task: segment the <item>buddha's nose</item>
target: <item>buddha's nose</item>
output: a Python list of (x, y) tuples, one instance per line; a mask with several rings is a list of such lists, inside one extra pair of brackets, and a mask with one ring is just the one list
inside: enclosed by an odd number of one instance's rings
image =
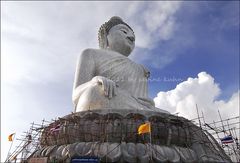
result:
[(131, 36), (126, 37), (133, 42), (135, 41), (135, 37)]

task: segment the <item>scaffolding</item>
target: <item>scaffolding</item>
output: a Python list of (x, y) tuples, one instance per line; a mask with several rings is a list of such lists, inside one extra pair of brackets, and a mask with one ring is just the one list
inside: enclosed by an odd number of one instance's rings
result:
[(204, 116), (203, 111), (201, 118), (199, 114), (197, 105), (196, 104), (197, 114), (198, 117), (192, 120), (195, 124), (201, 128), (206, 133), (208, 133), (214, 137), (214, 138), (218, 143), (224, 150), (226, 154), (230, 157), (233, 162), (240, 162), (240, 144), (239, 140), (240, 136), (240, 116), (231, 117), (224, 119), (223, 120), (220, 112), (218, 109), (219, 120), (210, 122), (206, 122)]
[[(90, 111), (82, 117), (76, 116), (73, 114), (69, 115), (68, 118), (64, 117), (49, 121), (43, 120), (41, 124), (31, 123), (30, 129), (22, 135), (22, 138), (15, 140), (20, 142), (13, 152), (10, 152), (5, 162), (17, 162), (25, 163), (29, 157), (33, 156), (39, 149), (45, 146), (54, 145), (60, 146), (66, 144), (70, 144), (76, 142), (115, 142), (120, 144), (111, 150), (113, 151), (123, 142), (149, 143), (158, 145), (174, 145), (185, 148), (190, 150), (191, 142), (200, 141), (190, 136), (189, 130), (192, 126), (185, 124), (181, 121), (181, 117), (170, 115), (162, 121), (158, 116), (151, 116), (150, 119), (152, 128), (151, 141), (150, 143), (149, 135), (137, 135), (137, 127), (146, 121), (146, 117), (140, 114), (129, 114), (124, 118), (116, 114), (112, 113), (107, 114), (101, 117), (97, 114), (93, 113)], [(194, 131), (190, 134), (203, 133), (203, 132), (207, 135), (202, 135), (203, 138), (199, 144), (204, 144), (211, 149), (212, 147), (218, 151), (220, 146), (224, 149), (225, 153), (235, 162), (240, 161), (240, 154), (239, 137), (240, 133), (239, 128), (240, 117), (238, 116), (225, 119), (223, 120), (219, 111), (219, 121), (214, 121), (209, 123), (205, 121), (204, 115), (200, 116), (197, 108), (198, 117), (190, 121), (199, 127), (194, 127)], [(231, 135), (233, 139), (233, 143), (223, 143), (221, 139), (229, 135)], [(154, 145), (150, 145), (151, 150), (156, 151)], [(163, 131), (168, 131), (170, 126), (172, 133), (162, 132)], [(107, 158), (106, 156), (102, 156), (102, 159)], [(212, 140), (212, 142), (206, 141), (207, 140)], [(106, 155), (110, 153), (108, 150)], [(124, 122), (125, 126), (121, 123)], [(163, 134), (159, 134), (160, 131)], [(217, 141), (218, 144), (214, 143)]]
[(19, 162), (23, 163), (27, 162), (27, 158), (33, 154), (34, 152), (35, 151), (40, 148), (40, 136), (44, 128), (48, 126), (50, 122), (46, 121), (43, 118), (42, 123), (43, 124), (37, 124), (33, 122), (31, 124), (29, 131), (25, 132), (24, 131), (22, 136), (21, 134), (21, 138), (17, 138), (16, 141), (17, 146), (15, 146), (15, 148), (12, 152), (10, 147), (5, 163), (12, 162)]

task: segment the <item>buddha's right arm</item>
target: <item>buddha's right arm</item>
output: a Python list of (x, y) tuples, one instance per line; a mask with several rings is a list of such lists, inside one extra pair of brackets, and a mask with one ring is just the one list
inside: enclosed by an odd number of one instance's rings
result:
[(87, 50), (84, 50), (80, 56), (79, 56), (76, 68), (75, 77), (74, 81), (73, 88), (72, 100), (75, 105), (77, 104), (79, 98), (84, 91), (86, 89), (89, 87), (93, 85), (92, 79), (95, 75), (95, 64), (93, 56), (94, 50), (90, 49), (85, 49)]
[(76, 105), (77, 105), (79, 99), (82, 93), (87, 89), (96, 85), (96, 84), (102, 87), (102, 88), (104, 95), (110, 99), (114, 96), (116, 95), (116, 83), (110, 79), (107, 78), (102, 76), (97, 76), (96, 71), (95, 61), (93, 56), (95, 52), (97, 51), (92, 49), (88, 49), (84, 51), (83, 51), (78, 60), (75, 76), (74, 84), (73, 89), (72, 100), (75, 106)]

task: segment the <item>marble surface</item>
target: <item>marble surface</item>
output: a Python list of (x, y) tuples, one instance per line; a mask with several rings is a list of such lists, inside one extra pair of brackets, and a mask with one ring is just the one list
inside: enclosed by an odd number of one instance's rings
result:
[[(100, 49), (85, 49), (80, 55), (77, 62), (74, 84), (73, 89), (72, 100), (75, 106), (75, 111), (93, 110), (103, 108), (132, 109), (139, 109), (156, 110), (153, 100), (148, 97), (148, 79), (150, 72), (142, 65), (136, 63), (128, 58), (135, 46), (135, 36), (133, 31), (127, 24), (122, 22), (121, 18), (114, 17), (112, 21), (112, 18), (108, 24), (99, 29), (108, 29), (108, 31), (101, 35), (101, 39), (104, 43), (104, 46)], [(158, 109), (163, 112), (168, 112), (160, 109)]]

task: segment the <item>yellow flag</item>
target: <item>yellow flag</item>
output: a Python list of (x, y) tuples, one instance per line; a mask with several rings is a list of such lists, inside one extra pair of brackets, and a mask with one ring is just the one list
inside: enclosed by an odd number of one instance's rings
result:
[(15, 133), (13, 133), (8, 136), (8, 141), (13, 141), (13, 137)]
[(146, 123), (141, 125), (140, 125), (138, 129), (138, 134), (149, 133), (151, 132), (151, 127), (149, 122)]

